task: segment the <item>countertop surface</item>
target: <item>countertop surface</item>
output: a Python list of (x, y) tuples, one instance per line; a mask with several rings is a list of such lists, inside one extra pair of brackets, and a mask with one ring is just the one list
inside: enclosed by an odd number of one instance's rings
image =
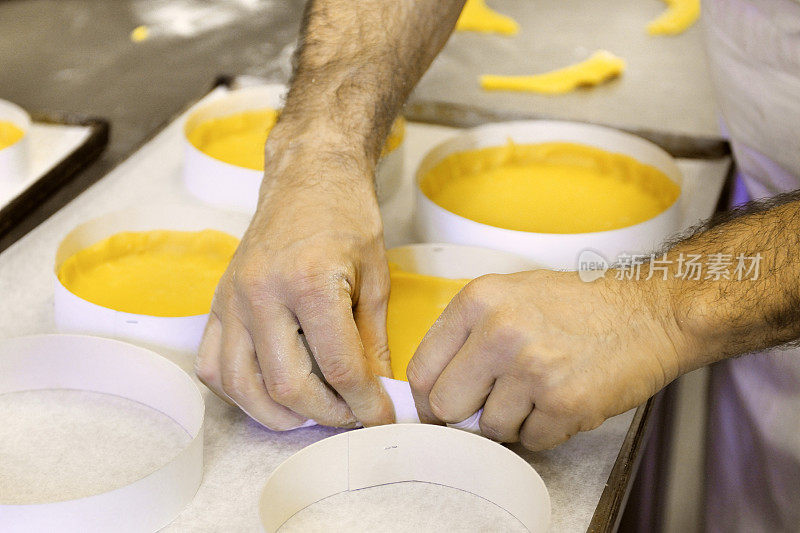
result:
[[(96, 395), (31, 397), (24, 392), (19, 402), (0, 402), (0, 426), (9, 426), (0, 435), (0, 456), (21, 457), (35, 444), (43, 457), (62, 457), (65, 463), (85, 461), (84, 452), (97, 456), (93, 468), (76, 476), (73, 468), (53, 469), (45, 486), (35, 471), (21, 473), (10, 464), (0, 464), (0, 487), (18, 487), (19, 493), (36, 496), (59, 494), (63, 497), (110, 488), (145, 473), (178, 450), (183, 443), (159, 413), (144, 414), (123, 404), (119, 422), (101, 418), (109, 410)], [(181, 181), (182, 148), (181, 123), (176, 121), (130, 158), (0, 255), (0, 284), (1, 304), (0, 338), (53, 332), (53, 294), (55, 250), (63, 236), (77, 225), (104, 213), (134, 206), (160, 205), (167, 210), (178, 204), (202, 209), (202, 204), (188, 194)], [(282, 461), (301, 448), (339, 431), (331, 428), (314, 427), (285, 433), (269, 432), (248, 419), (242, 412), (227, 405), (203, 387), (206, 409), (204, 480), (194, 500), (167, 530), (172, 531), (256, 531), (258, 524), (256, 501), (269, 473)], [(504, 511), (470, 494), (440, 487), (399, 484), (331, 498), (300, 512), (286, 524), (286, 531), (323, 531), (335, 524), (338, 530), (350, 531), (519, 530), (519, 523)], [(532, 454), (517, 446), (512, 447), (543, 476), (552, 498), (553, 531), (584, 531), (590, 523), (633, 418), (632, 410), (609, 420), (594, 431), (579, 434), (554, 450)], [(428, 148), (458, 132), (437, 126), (409, 124), (404, 145), (404, 180), (398, 192), (382, 207), (389, 247), (411, 241), (410, 216), (413, 192), (411, 181), (413, 171)], [(138, 437), (118, 451), (86, 434), (87, 427), (101, 427), (112, 435), (134, 434)], [(190, 373), (194, 355), (158, 350)], [(43, 419), (50, 420), (55, 439), (43, 445), (35, 425)], [(208, 208), (208, 225), (231, 216), (230, 212)], [(442, 514), (431, 517), (432, 500)], [(17, 437), (6, 443), (2, 437), (13, 433)], [(110, 467), (112, 474), (101, 475)]]

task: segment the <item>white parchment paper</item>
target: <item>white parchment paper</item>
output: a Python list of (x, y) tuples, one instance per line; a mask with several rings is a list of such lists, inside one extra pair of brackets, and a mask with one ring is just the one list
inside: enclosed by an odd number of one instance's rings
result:
[[(54, 331), (52, 315), (52, 270), (55, 251), (60, 239), (76, 225), (109, 211), (135, 206), (177, 202), (198, 205), (183, 189), (180, 178), (182, 152), (180, 123), (173, 123), (125, 162), (0, 255), (0, 338)], [(192, 504), (165, 530), (178, 532), (253, 531), (258, 530), (257, 499), (268, 474), (283, 460), (305, 446), (340, 430), (315, 427), (284, 433), (270, 432), (204, 390), (207, 406), (205, 440), (205, 470), (203, 483)], [(416, 484), (397, 484), (327, 499), (296, 515), (284, 528), (288, 531), (423, 531), (440, 530), (483, 531), (488, 529), (513, 531), (520, 525), (505, 512), (472, 495), (440, 487), (408, 488)], [(519, 451), (539, 472), (552, 495), (553, 531), (586, 531), (633, 416), (632, 411), (610, 419), (596, 430), (578, 435), (557, 449), (536, 454)], [(412, 124), (407, 129), (403, 185), (395, 197), (383, 206), (387, 247), (414, 241), (410, 233), (411, 177), (420, 159), (429, 148), (459, 131), (449, 128)], [(728, 164), (678, 162), (686, 177), (685, 191), (691, 192), (687, 218), (694, 220), (712, 213)], [(124, 473), (148, 471), (146, 465), (171, 452), (170, 438), (154, 438), (154, 446), (138, 455)], [(0, 402), (5, 417), (31, 411), (30, 402)], [(163, 353), (186, 370), (191, 371), (192, 357), (186, 354)], [(37, 453), (44, 455), (58, 453), (59, 444), (38, 443)], [(95, 491), (99, 485), (89, 477), (82, 487), (71, 487), (69, 491)], [(158, 423), (160, 413), (144, 413), (143, 428)], [(33, 481), (22, 478), (18, 490), (30, 492)], [(173, 452), (181, 448), (176, 440)]]

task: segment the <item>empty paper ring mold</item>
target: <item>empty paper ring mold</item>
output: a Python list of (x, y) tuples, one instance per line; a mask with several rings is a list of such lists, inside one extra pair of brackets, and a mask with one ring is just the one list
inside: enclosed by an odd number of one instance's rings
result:
[(0, 100), (0, 121), (6, 121), (12, 123), (23, 131), (23, 137), (15, 143), (5, 148), (0, 150), (0, 191), (3, 184), (12, 184), (17, 181), (21, 181), (27, 176), (28, 166), (28, 154), (29, 132), (32, 124), (31, 119), (27, 112), (20, 107), (8, 101)]
[[(426, 243), (409, 245), (393, 248), (387, 251), (387, 259), (405, 271), (432, 276), (457, 279), (470, 279), (492, 273), (501, 274), (512, 273), (537, 268), (532, 262), (519, 256), (506, 252), (464, 245)], [(380, 378), (394, 405), (397, 423), (409, 423), (420, 422), (408, 382), (384, 377)], [(479, 425), (481, 410), (463, 421), (450, 426), (474, 433), (480, 433)]]
[(609, 262), (614, 262), (623, 253), (650, 253), (680, 229), (680, 194), (672, 205), (653, 218), (631, 226), (606, 231), (566, 234), (535, 233), (501, 228), (474, 221), (451, 212), (438, 205), (425, 195), (420, 185), (421, 181), (432, 168), (446, 157), (454, 153), (504, 145), (511, 141), (518, 144), (531, 144), (549, 142), (567, 142), (586, 145), (629, 156), (645, 164), (655, 167), (680, 186), (682, 182), (682, 175), (672, 157), (658, 146), (639, 137), (606, 127), (561, 121), (519, 121), (486, 125), (469, 130), (434, 147), (421, 162), (415, 177), (415, 231), (421, 240), (431, 242), (447, 242), (487, 247), (515, 253), (547, 268), (566, 270), (577, 270), (580, 253), (588, 249), (598, 253)]
[(13, 533), (51, 531), (88, 533), (108, 531), (138, 533), (157, 530), (169, 524), (193, 498), (202, 480), (204, 403), (201, 394), (192, 379), (176, 365), (149, 350), (114, 340), (74, 335), (40, 335), (0, 340), (0, 394), (36, 390), (71, 389), (114, 395), (138, 402), (167, 415), (183, 428), (191, 438), (190, 443), (165, 465), (132, 483), (107, 492), (70, 500), (36, 504), (0, 505), (0, 530)]
[(58, 271), (66, 259), (97, 242), (123, 231), (175, 230), (188, 231), (198, 231), (206, 229), (217, 229), (240, 239), (249, 221), (247, 215), (236, 213), (222, 213), (211, 209), (168, 205), (161, 207), (135, 208), (107, 214), (78, 226), (66, 235), (57, 249), (54, 267), (54, 319), (58, 331), (72, 333), (86, 333), (125, 340), (157, 349), (164, 348), (195, 353), (198, 348), (209, 314), (173, 317), (163, 317), (128, 313), (97, 305), (70, 292), (59, 280)]
[(397, 424), (350, 431), (319, 441), (299, 451), (286, 460), (270, 475), (261, 494), (259, 510), (263, 530), (272, 533), (296, 513), (315, 502), (339, 493), (393, 483), (412, 481), (431, 483), (451, 487), (482, 497), (507, 511), (533, 533), (548, 532), (551, 512), (550, 497), (544, 482), (532, 466), (508, 448), (487, 439), (445, 427), (420, 424)]
[[(203, 122), (243, 112), (267, 108), (281, 109), (287, 89), (284, 85), (270, 84), (236, 89), (199, 104), (190, 110), (183, 126), (184, 159), (183, 180), (186, 187), (194, 196), (211, 205), (253, 213), (256, 209), (263, 171), (238, 166), (219, 160), (204, 153), (189, 141), (189, 134)], [(376, 188), (379, 201), (383, 201), (391, 197), (400, 185), (403, 157), (403, 140), (399, 146), (380, 159), (376, 171)]]

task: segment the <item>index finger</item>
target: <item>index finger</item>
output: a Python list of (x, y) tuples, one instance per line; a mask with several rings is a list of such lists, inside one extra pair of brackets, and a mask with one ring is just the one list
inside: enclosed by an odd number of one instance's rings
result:
[(434, 414), (430, 406), (430, 394), (443, 371), (465, 343), (471, 332), (474, 320), (470, 312), (464, 287), (451, 301), (423, 338), (407, 368), (407, 375), (420, 420), (425, 423), (443, 423)]
[(313, 371), (312, 362), (299, 334), (298, 325), (291, 311), (282, 304), (276, 302), (251, 306), (249, 330), (253, 341), (267, 391), (273, 400), (301, 415), (324, 425), (333, 426), (352, 427), (356, 421), (350, 409)]
[(393, 423), (395, 418), (393, 405), (366, 357), (364, 348), (355, 322), (350, 295), (343, 290), (339, 291), (333, 290), (322, 294), (318, 294), (314, 303), (302, 302), (295, 311), (309, 346), (326, 380), (345, 400), (358, 420), (366, 426)]

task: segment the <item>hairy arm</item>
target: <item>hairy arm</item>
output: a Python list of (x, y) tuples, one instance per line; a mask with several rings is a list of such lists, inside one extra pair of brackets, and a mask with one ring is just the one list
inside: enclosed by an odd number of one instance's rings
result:
[[(389, 286), (382, 227), (374, 187), (374, 171), (384, 139), (403, 101), (446, 41), (458, 17), (464, 0), (313, 0), (307, 3), (292, 84), (284, 109), (266, 144), (266, 166), (257, 211), (218, 287), (196, 364), (197, 375), (222, 398), (231, 401), (265, 426), (280, 431), (300, 426), (307, 419), (334, 426), (368, 425), (392, 422), (394, 416), (391, 403), (375, 374), (391, 375), (385, 325)], [(312, 356), (328, 384), (315, 374)], [(305, 333), (310, 355), (299, 331)]]
[(268, 155), (277, 156), (276, 151), (306, 141), (314, 146), (320, 141), (338, 151), (344, 149), (375, 163), (393, 120), (412, 89), (446, 42), (464, 5), (464, 0), (367, 0), (356, 2), (348, 0), (312, 0), (307, 3), (291, 88), (278, 128), (281, 135), (273, 135), (267, 146)]
[[(680, 362), (680, 373), (726, 358), (787, 343), (800, 338), (800, 192), (792, 192), (767, 200), (751, 203), (712, 219), (698, 229), (695, 235), (672, 246), (668, 253), (668, 259), (672, 265), (672, 281), (666, 288), (678, 328), (690, 340), (687, 354)], [(683, 261), (683, 272), (678, 271), (681, 261), (692, 255), (701, 255), (706, 266), (715, 259), (724, 262), (730, 261), (726, 275), (717, 278), (706, 270), (699, 280), (685, 279), (686, 267)]]
[[(483, 434), (507, 443), (519, 440), (534, 451), (555, 446), (580, 431), (592, 430), (606, 419), (641, 404), (682, 373), (725, 358), (790, 342), (800, 337), (800, 191), (763, 203), (756, 203), (705, 225), (696, 233), (636, 268), (622, 263), (594, 282), (584, 283), (575, 272), (536, 271), (481, 277), (467, 285), (452, 301), (421, 343), (407, 371), (421, 420), (459, 422), (482, 407), (481, 427)], [(690, 263), (701, 266), (698, 273)]]

